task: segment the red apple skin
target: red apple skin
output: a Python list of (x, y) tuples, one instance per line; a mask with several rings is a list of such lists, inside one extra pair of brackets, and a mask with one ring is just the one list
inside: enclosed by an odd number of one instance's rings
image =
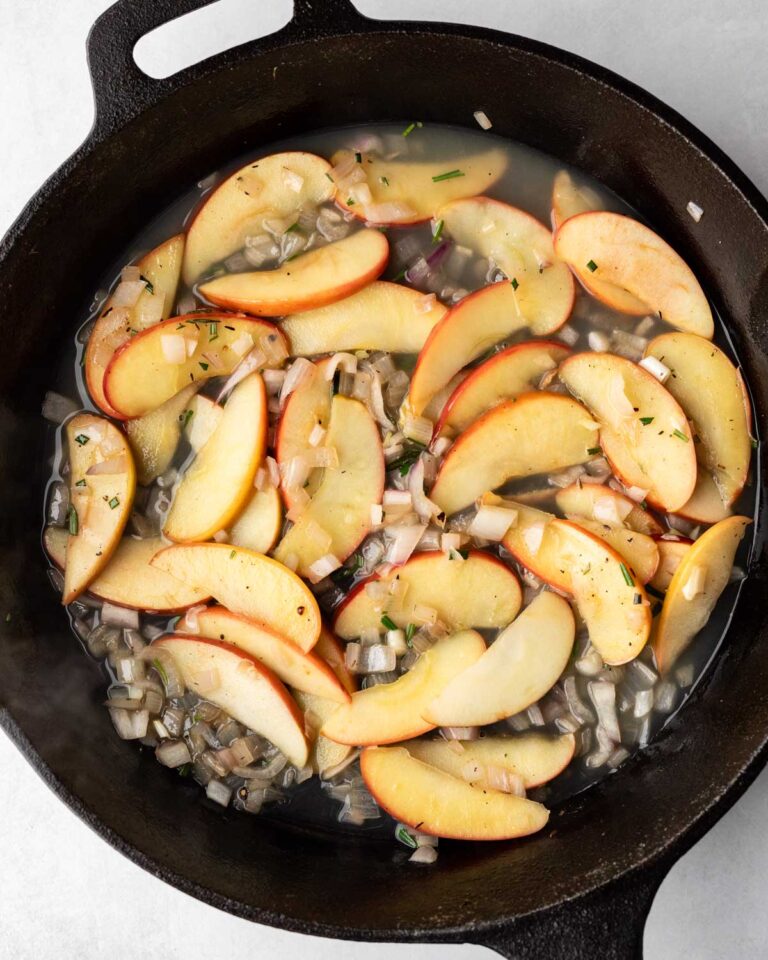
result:
[[(365, 588), (367, 584), (377, 582), (380, 578), (374, 574), (356, 584), (334, 611), (333, 622), (335, 624), (342, 612)], [(411, 564), (421, 562), (435, 556), (442, 556), (442, 552), (430, 550), (413, 554), (406, 563)], [(496, 556), (482, 551), (472, 551), (476, 553), (482, 553), (484, 559), (501, 567), (512, 578), (516, 580), (514, 572)]]
[(304, 716), (298, 705), (284, 685), (274, 673), (258, 660), (239, 648), (218, 640), (195, 635), (181, 634), (174, 634), (160, 638), (162, 645), (173, 649), (173, 640), (181, 640), (187, 643), (191, 640), (214, 647), (239, 656), (254, 666), (256, 670), (271, 686), (300, 728), (304, 729)]
[(532, 341), (526, 341), (506, 348), (473, 370), (468, 377), (457, 386), (446, 402), (434, 429), (433, 439), (438, 438), (453, 407), (460, 399), (465, 391), (476, 382), (482, 373), (486, 373), (494, 366), (505, 361), (510, 357), (533, 348), (549, 347), (565, 351), (568, 355), (573, 351), (561, 342), (543, 339)]

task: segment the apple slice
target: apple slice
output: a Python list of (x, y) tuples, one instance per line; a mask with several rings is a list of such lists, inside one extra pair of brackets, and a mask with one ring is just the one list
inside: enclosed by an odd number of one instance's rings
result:
[(694, 490), (697, 475), (695, 446), (687, 419), (679, 404), (657, 379), (641, 367), (624, 358), (606, 353), (589, 352), (572, 356), (561, 364), (558, 375), (571, 392), (588, 406), (600, 424), (600, 444), (614, 470), (626, 486), (645, 490), (648, 502), (668, 512), (674, 512), (688, 501)]
[(473, 786), (411, 756), (405, 747), (379, 748), (366, 749), (361, 756), (361, 771), (367, 787), (378, 804), (395, 819), (428, 834), (446, 838), (473, 840), (505, 840), (529, 835), (543, 829), (550, 814), (542, 804), (517, 796)]
[(414, 224), (430, 219), (441, 206), (456, 199), (471, 197), (489, 190), (505, 172), (509, 160), (502, 149), (492, 149), (477, 155), (438, 162), (387, 160), (366, 153), (343, 149), (332, 156), (333, 166), (353, 169), (357, 156), (371, 195), (371, 202), (359, 203), (354, 197), (355, 185), (349, 189), (350, 197), (340, 186), (336, 199), (340, 206), (357, 217), (371, 223), (386, 225)]
[(572, 760), (575, 750), (575, 739), (573, 734), (553, 736), (537, 733), (529, 733), (511, 737), (489, 736), (473, 741), (462, 741), (462, 752), (455, 751), (453, 742), (443, 740), (413, 740), (403, 744), (411, 756), (462, 780), (469, 764), (477, 764), (478, 779), (471, 781), (478, 789), (493, 789), (493, 785), (488, 780), (486, 769), (490, 767), (521, 776), (526, 789), (531, 789), (552, 780), (562, 772)]
[(713, 524), (732, 515), (732, 509), (723, 502), (713, 477), (699, 466), (696, 485), (690, 499), (681, 507), (674, 512), (680, 516), (696, 523)]
[(681, 561), (670, 582), (654, 631), (653, 646), (659, 671), (666, 673), (707, 622), (718, 599), (729, 582), (736, 552), (751, 520), (743, 516), (733, 516), (717, 523), (706, 531), (690, 547)]
[[(636, 220), (617, 213), (596, 211), (580, 214), (565, 221), (555, 235), (554, 245), (557, 256), (569, 264), (579, 278), (585, 280), (587, 287), (599, 297), (605, 283), (637, 299), (672, 326), (711, 339), (715, 330), (709, 303), (694, 274), (678, 254), (653, 231)], [(615, 298), (610, 306), (617, 306)]]
[(153, 566), (206, 593), (230, 610), (267, 627), (293, 641), (306, 653), (314, 646), (319, 636), (321, 624), (319, 608), (313, 595), (300, 578), (277, 561), (244, 548), (218, 543), (203, 543), (187, 545), (174, 545), (158, 552), (152, 560)]
[(745, 485), (751, 459), (750, 416), (749, 402), (739, 372), (722, 350), (706, 339), (689, 333), (671, 333), (658, 336), (648, 345), (645, 354), (660, 361), (673, 372), (665, 385), (694, 424), (700, 443), (697, 452), (707, 470), (711, 472), (722, 499), (727, 506), (734, 502)]
[(134, 337), (116, 352), (106, 371), (104, 386), (109, 402), (123, 419), (139, 417), (155, 409), (191, 383), (231, 374), (247, 353), (263, 339), (275, 339), (284, 345), (283, 335), (271, 322), (254, 318), (234, 317), (217, 312), (177, 317), (156, 325)]
[(299, 767), (306, 766), (309, 750), (305, 735), (302, 713), (278, 678), (257, 660), (244, 651), (217, 640), (205, 638), (192, 638), (182, 635), (173, 635), (160, 638), (153, 646), (168, 651), (182, 676), (186, 687), (218, 706), (240, 723), (267, 739), (282, 751), (289, 761)]
[(435, 724), (425, 719), (423, 715), (427, 707), (451, 680), (467, 669), (485, 653), (485, 642), (480, 634), (473, 630), (466, 630), (443, 638), (421, 655), (412, 668), (393, 682), (379, 685), (354, 693), (349, 704), (341, 705), (322, 726), (321, 734), (336, 742), (357, 746), (390, 743), (418, 736), (434, 728)]
[(430, 301), (422, 292), (394, 283), (377, 280), (351, 296), (326, 306), (290, 316), (281, 323), (281, 329), (288, 336), (291, 356), (310, 356), (341, 351), (376, 350), (407, 354), (420, 352), (432, 328), (447, 314), (447, 309), (437, 300)]
[(236, 546), (244, 547), (259, 553), (265, 554), (272, 550), (279, 536), (282, 525), (282, 502), (277, 488), (270, 486), (253, 493), (229, 530), (229, 542)]
[[(167, 544), (160, 538), (136, 539), (125, 536), (119, 543), (106, 566), (88, 586), (88, 593), (111, 604), (160, 613), (175, 613), (207, 600), (210, 596), (203, 590), (190, 587), (149, 565), (152, 557)], [(44, 546), (49, 557), (58, 568), (64, 571), (66, 563), (68, 532), (62, 528), (47, 527), (44, 534)]]
[(553, 472), (589, 460), (596, 436), (589, 426), (590, 417), (585, 408), (570, 397), (552, 393), (526, 393), (515, 400), (501, 403), (472, 424), (456, 441), (448, 452), (439, 471), (430, 496), (447, 514), (452, 514), (473, 503), (479, 496), (504, 484), (510, 479)]
[(558, 508), (570, 518), (579, 522), (579, 517), (617, 524), (624, 524), (632, 530), (651, 536), (657, 536), (663, 534), (663, 528), (653, 516), (634, 501), (608, 486), (597, 484), (574, 484), (557, 492), (555, 498)]
[(460, 434), (483, 414), (503, 401), (512, 399), (536, 387), (543, 374), (557, 367), (570, 353), (570, 349), (561, 344), (545, 341), (528, 341), (509, 347), (493, 356), (473, 370), (455, 389), (445, 404), (434, 432), (435, 437)]
[(322, 726), (338, 707), (337, 702), (296, 690), (293, 695), (296, 701), (304, 713), (304, 726), (311, 743), (309, 762), (314, 772), (323, 777), (327, 771), (331, 771), (346, 760), (353, 751), (353, 746), (335, 743), (320, 733)]
[(650, 586), (662, 593), (666, 593), (673, 577), (680, 564), (689, 551), (693, 541), (686, 539), (672, 540), (661, 537), (656, 541), (660, 559), (658, 568), (654, 576), (650, 581)]
[(331, 667), (341, 684), (348, 693), (354, 693), (358, 688), (357, 677), (346, 667), (345, 652), (335, 635), (323, 624), (320, 635), (313, 651), (324, 660)]
[(244, 651), (274, 672), (280, 680), (297, 690), (316, 695), (338, 703), (350, 702), (350, 696), (343, 687), (330, 667), (313, 652), (303, 652), (296, 644), (270, 629), (251, 621), (220, 606), (213, 606), (182, 619), (176, 628), (179, 633), (191, 634), (206, 638), (217, 639)]
[(67, 557), (62, 603), (67, 605), (77, 598), (104, 569), (118, 545), (132, 508), (136, 482), (136, 474), (131, 450), (124, 434), (105, 418), (81, 412), (66, 422), (65, 430), (69, 455), (69, 535), (66, 551)]
[(208, 441), (220, 422), (224, 409), (222, 405), (202, 394), (195, 394), (188, 405), (183, 426), (184, 436), (194, 452), (198, 453)]
[(198, 388), (197, 384), (191, 384), (159, 407), (143, 416), (126, 422), (126, 432), (132, 448), (136, 465), (138, 482), (142, 485), (148, 485), (165, 472), (171, 464), (181, 436), (183, 423), (187, 418), (187, 412)]
[(323, 158), (309, 153), (293, 151), (270, 155), (240, 168), (205, 197), (188, 228), (187, 247), (184, 263), (184, 280), (190, 286), (213, 266), (244, 247), (247, 236), (264, 232), (263, 219), (296, 219), (302, 208), (319, 205), (333, 198), (336, 189), (329, 178), (330, 166)]
[(115, 306), (114, 295), (108, 299), (90, 334), (86, 348), (83, 368), (89, 394), (95, 403), (108, 415), (119, 417), (106, 398), (104, 387), (105, 372), (116, 350), (131, 339), (134, 334), (161, 319), (167, 319), (174, 307), (185, 242), (184, 234), (180, 234), (171, 238), (148, 253), (137, 262), (136, 266), (145, 282), (145, 287), (132, 307)]
[(211, 302), (220, 306), (264, 316), (281, 316), (317, 308), (350, 296), (377, 278), (385, 269), (389, 255), (388, 240), (379, 230), (363, 229), (343, 239), (299, 255), (274, 269), (225, 275), (201, 285), (199, 289), (201, 295)]
[(267, 402), (263, 379), (256, 373), (251, 373), (235, 387), (225, 407), (219, 426), (184, 474), (176, 490), (163, 532), (169, 539), (179, 542), (203, 541), (228, 526), (251, 495), (255, 473), (264, 456), (267, 430)]
[(573, 613), (567, 601), (550, 591), (542, 591), (496, 639), (480, 658), (448, 683), (424, 711), (424, 718), (437, 726), (480, 726), (496, 722), (526, 709), (536, 702), (552, 688), (566, 667), (573, 648), (575, 625)]
[[(429, 551), (416, 553), (404, 564), (393, 569), (384, 577), (372, 577), (356, 585), (336, 610), (334, 627), (339, 636), (346, 640), (359, 638), (365, 629), (380, 628), (382, 616), (387, 615), (400, 629), (419, 622), (417, 607), (427, 607), (435, 610), (440, 621), (453, 631), (467, 628), (494, 629), (504, 627), (514, 619), (521, 607), (522, 595), (517, 578), (512, 570), (491, 554), (472, 550), (463, 562), (449, 559), (443, 552)], [(366, 588), (372, 583), (394, 584), (396, 580), (401, 584), (399, 599), (388, 592), (386, 601), (376, 602)]]
[(578, 517), (567, 516), (567, 518), (594, 535), (599, 537), (612, 547), (625, 561), (630, 570), (642, 584), (648, 583), (656, 573), (660, 560), (657, 544), (652, 537), (624, 527), (610, 523)]
[(524, 212), (497, 201), (479, 197), (450, 204), (440, 210), (446, 229), (457, 243), (474, 249), (480, 256), (492, 257), (511, 281), (491, 285), (466, 297), (435, 326), (421, 351), (410, 385), (407, 407), (415, 415), (421, 415), (432, 397), (447, 385), (462, 368), (499, 342), (528, 327), (537, 336), (549, 335), (565, 323), (572, 309), (574, 294), (573, 280), (564, 264), (554, 263), (551, 235), (544, 226)]
[(296, 571), (302, 576), (310, 576), (314, 562), (330, 553), (342, 562), (351, 555), (371, 529), (371, 506), (381, 502), (385, 478), (384, 461), (378, 427), (368, 409), (359, 401), (339, 395), (333, 398), (326, 445), (336, 450), (339, 467), (325, 469), (318, 488), (301, 514), (280, 542), (275, 552), (276, 559), (286, 564), (291, 557), (297, 561)]

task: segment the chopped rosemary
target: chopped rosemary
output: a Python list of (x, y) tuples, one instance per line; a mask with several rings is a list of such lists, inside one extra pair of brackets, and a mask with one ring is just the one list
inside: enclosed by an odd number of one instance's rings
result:
[(80, 434), (75, 437), (75, 441), (81, 446), (86, 445), (90, 439), (86, 434)]
[(362, 156), (361, 152), (357, 151), (355, 153), (355, 159), (357, 163), (362, 163)]
[(389, 186), (389, 179), (385, 176), (380, 176), (379, 181), (384, 185)]
[(437, 244), (440, 240), (444, 227), (444, 219), (440, 219), (436, 222), (432, 238), (432, 243)]
[(67, 516), (69, 533), (72, 537), (78, 535), (78, 526), (79, 528), (77, 509), (72, 505), (70, 505), (67, 512)]
[(346, 202), (347, 206), (350, 206), (355, 205), (355, 201), (353, 197), (348, 197)]
[(167, 686), (168, 684), (168, 675), (162, 663), (157, 657), (152, 660), (152, 664), (160, 677), (164, 685)]
[(418, 845), (416, 840), (413, 838), (404, 825), (401, 824), (397, 827), (395, 835), (397, 840), (406, 846), (412, 849), (417, 849)]
[(209, 368), (209, 364), (202, 361), (199, 361), (199, 365), (202, 369), (203, 371), (207, 371)]
[(689, 442), (689, 438), (683, 432), (676, 428), (672, 431), (672, 435), (681, 440), (685, 442)]
[(654, 417), (641, 417), (640, 420), (641, 424), (646, 425), (653, 423), (654, 419)]
[(594, 260), (591, 259), (587, 262), (586, 267), (591, 271), (589, 272), (594, 272), (596, 271), (598, 266)]
[(286, 233), (301, 232), (301, 228), (299, 223), (300, 222), (296, 221), (285, 231)]
[(432, 177), (432, 182), (440, 182), (456, 178), (465, 176), (465, 173), (459, 169), (455, 169)]
[(120, 501), (119, 497), (115, 496), (108, 501), (109, 508), (113, 510), (120, 505)]
[(182, 428), (185, 428), (194, 414), (194, 411), (190, 409), (185, 409), (179, 417), (179, 419), (182, 425)]
[(218, 328), (218, 323), (214, 321), (209, 323), (209, 342), (213, 342), (214, 340), (218, 339), (219, 335)]
[(405, 450), (401, 456), (397, 458), (387, 465), (387, 470), (398, 470), (401, 476), (406, 476), (412, 466), (426, 447), (419, 445), (415, 445)]
[(229, 559), (231, 559), (235, 558), (236, 554), (236, 550), (232, 549), (229, 555)]
[(415, 121), (417, 122), (411, 122), (403, 131), (401, 136), (406, 137), (412, 133), (414, 129), (423, 127), (423, 123), (420, 121)]
[(621, 572), (626, 584), (629, 586), (634, 585), (634, 581), (627, 567), (623, 562), (620, 565)]
[(405, 635), (406, 644), (410, 647), (412, 646), (412, 640), (414, 635), (416, 631), (416, 624), (410, 623), (406, 626)]
[(87, 484), (86, 479), (82, 478), (75, 483), (75, 486), (80, 487), (85, 487)]
[(144, 282), (146, 289), (150, 294), (154, 294), (154, 284), (143, 275), (140, 275), (140, 280)]
[(519, 284), (516, 278), (512, 278), (510, 282), (512, 287), (516, 292), (517, 288), (518, 290)]
[(588, 448), (587, 453), (590, 455), (596, 455), (600, 453), (601, 451), (601, 447), (597, 446), (598, 447), (594, 447)]
[(384, 614), (381, 618), (381, 624), (388, 630), (396, 630), (398, 629), (396, 624), (388, 615)]

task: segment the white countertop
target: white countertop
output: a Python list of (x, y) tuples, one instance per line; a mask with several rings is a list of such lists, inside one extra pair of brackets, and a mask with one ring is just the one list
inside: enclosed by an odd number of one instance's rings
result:
[[(112, 850), (51, 795), (7, 739), (0, 736), (0, 960), (129, 958), (140, 954), (170, 960), (191, 956), (244, 960), (273, 954), (287, 960), (308, 955), (319, 960), (453, 960), (492, 956), (485, 948), (355, 944), (318, 940), (253, 925), (207, 907), (154, 879)], [(618, 71), (678, 109), (724, 148), (764, 192), (768, 192), (768, 122), (768, 58), (765, 53), (768, 7), (762, 0), (647, 0), (639, 4), (630, 0), (554, 0), (526, 4), (489, 0), (358, 0), (359, 9), (367, 15), (474, 23), (515, 32), (561, 46)], [(84, 139), (91, 121), (91, 101), (83, 44), (90, 24), (108, 4), (105, 0), (35, 0), (25, 3), (0, 2), (0, 128), (3, 132), (3, 175), (0, 179), (0, 232), (6, 229), (40, 183)], [(765, 878), (768, 867), (768, 770), (737, 805), (670, 873), (655, 900), (645, 938), (647, 960), (737, 960), (768, 956), (768, 915)], [(147, 45), (142, 53), (167, 73), (231, 43), (275, 30), (290, 17), (290, 0), (249, 0), (224, 0), (194, 25), (194, 15), (169, 38)], [(135, 939), (137, 916), (151, 933), (149, 953)]]

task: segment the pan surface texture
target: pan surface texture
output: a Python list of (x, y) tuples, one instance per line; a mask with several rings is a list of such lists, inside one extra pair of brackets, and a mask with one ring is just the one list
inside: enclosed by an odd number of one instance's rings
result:
[[(522, 842), (484, 845), (446, 842), (430, 871), (405, 869), (390, 844), (280, 825), (202, 804), (197, 789), (114, 735), (103, 700), (103, 674), (80, 651), (48, 581), (39, 541), (44, 428), (39, 406), (57, 360), (55, 346), (87, 308), (92, 281), (161, 207), (232, 157), (302, 131), (362, 122), (413, 119), (470, 126), (480, 105), (494, 120), (494, 132), (532, 145), (592, 174), (641, 211), (693, 267), (727, 325), (753, 391), (756, 433), (765, 436), (768, 411), (768, 205), (744, 175), (706, 138), (665, 105), (600, 67), (536, 42), (485, 30), (436, 24), (379, 22), (361, 17), (346, 0), (296, 0), (294, 20), (276, 35), (238, 47), (164, 80), (151, 80), (137, 69), (131, 51), (141, 35), (207, 0), (120, 0), (97, 21), (88, 43), (96, 101), (96, 123), (87, 141), (37, 193), (0, 245), (0, 309), (15, 323), (0, 371), (0, 482), (4, 504), (0, 534), (0, 609), (12, 618), (0, 624), (0, 722), (52, 790), (107, 841), (152, 873), (199, 899), (243, 917), (301, 932), (349, 939), (481, 943), (519, 960), (639, 957), (643, 924), (655, 892), (669, 867), (734, 803), (765, 762), (768, 736), (768, 683), (765, 518), (758, 524), (750, 567), (723, 650), (686, 705), (651, 746), (597, 786), (554, 810), (547, 832)], [(698, 225), (685, 212), (691, 198), (707, 211)], [(759, 461), (752, 467), (762, 496), (767, 476)]]

